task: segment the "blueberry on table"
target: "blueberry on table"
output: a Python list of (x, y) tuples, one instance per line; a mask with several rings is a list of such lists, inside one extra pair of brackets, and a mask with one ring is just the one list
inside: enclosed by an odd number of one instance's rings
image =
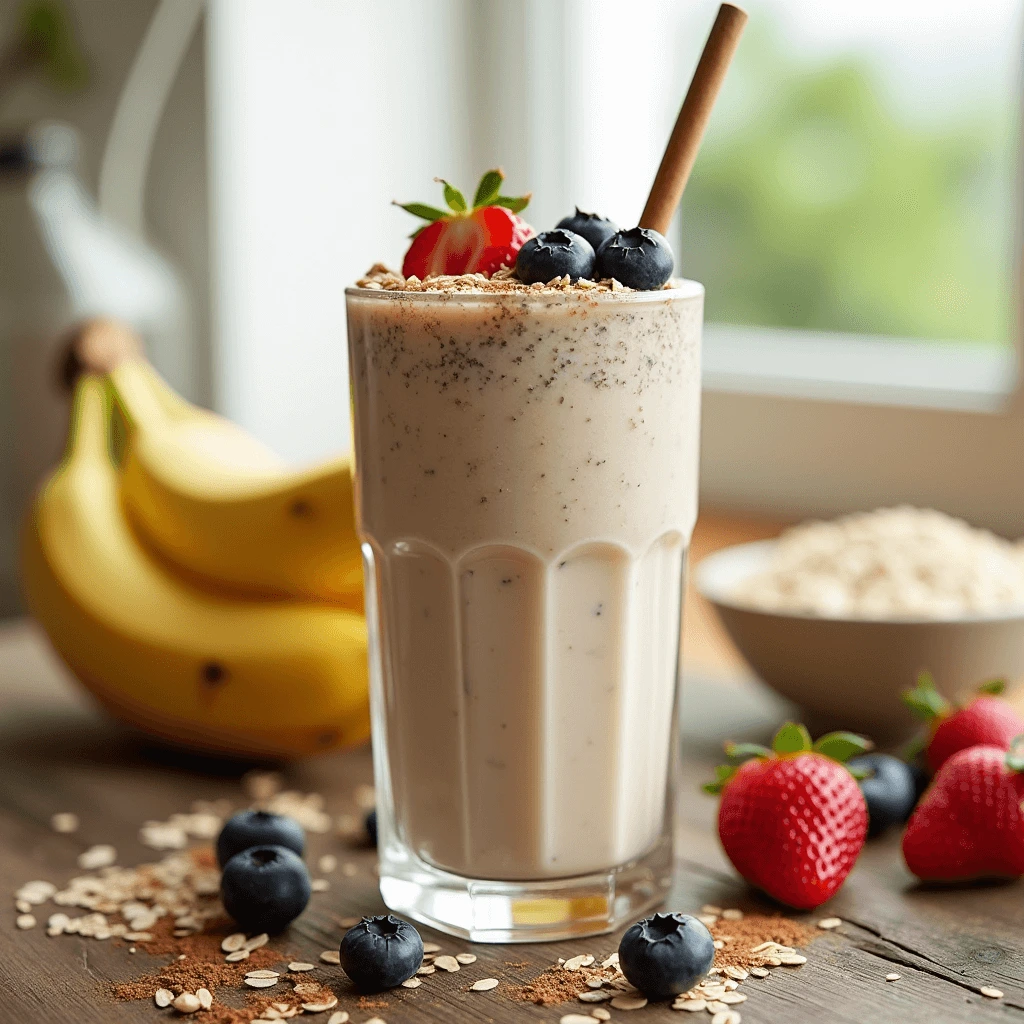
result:
[(668, 241), (658, 232), (652, 229), (638, 227), (617, 232), (602, 248), (597, 257), (596, 269), (599, 279), (616, 278), (622, 285), (639, 290), (654, 290), (662, 287), (671, 277), (674, 267), (674, 257)]
[(262, 845), (243, 850), (231, 858), (224, 867), (221, 879), (221, 897), (226, 911), (246, 932), (275, 934), (281, 931), (305, 909), (311, 894), (310, 878), (304, 862), (293, 850), (277, 845)]
[(713, 939), (707, 927), (691, 915), (659, 913), (638, 922), (625, 931), (619, 947), (619, 965), (627, 980), (650, 999), (665, 999), (689, 990), (706, 975), (713, 963), (715, 951)]
[(908, 820), (916, 804), (918, 796), (913, 769), (903, 761), (891, 755), (873, 753), (856, 757), (849, 761), (849, 768), (871, 771), (870, 775), (858, 781), (865, 798), (869, 817), (869, 837), (877, 836), (892, 826), (902, 824)]
[(596, 252), (619, 230), (618, 226), (612, 221), (595, 213), (586, 213), (576, 207), (575, 214), (564, 218), (557, 223), (556, 228), (565, 229), (583, 237), (588, 241)]
[(580, 278), (592, 278), (595, 264), (595, 253), (590, 243), (579, 234), (560, 228), (538, 234), (526, 241), (519, 251), (516, 262), (516, 274), (526, 284), (544, 283), (566, 275), (574, 282)]
[(378, 845), (377, 818), (377, 811), (374, 809), (367, 814), (364, 825), (370, 844), (375, 847)]
[(347, 932), (341, 941), (339, 953), (341, 967), (359, 990), (366, 993), (373, 993), (396, 987), (414, 975), (422, 964), (424, 951), (422, 940), (417, 930), (410, 924), (390, 914), (385, 916), (367, 917)]
[(292, 818), (260, 810), (246, 810), (233, 815), (223, 827), (218, 837), (216, 846), (219, 865), (223, 866), (236, 854), (251, 847), (265, 845), (274, 845), (286, 847), (300, 856), (304, 854), (305, 842), (304, 829)]

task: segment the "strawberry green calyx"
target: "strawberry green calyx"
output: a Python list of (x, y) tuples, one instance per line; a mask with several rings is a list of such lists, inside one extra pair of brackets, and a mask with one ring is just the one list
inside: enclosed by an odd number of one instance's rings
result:
[(953, 709), (951, 704), (937, 690), (934, 679), (931, 673), (927, 671), (922, 671), (917, 678), (916, 686), (912, 689), (904, 692), (902, 700), (905, 704), (918, 718), (927, 723), (932, 723), (949, 715)]
[(736, 773), (740, 764), (755, 758), (762, 760), (789, 757), (811, 753), (818, 754), (842, 765), (858, 779), (865, 774), (846, 765), (846, 761), (853, 757), (867, 752), (873, 748), (873, 744), (865, 738), (850, 732), (840, 731), (829, 733), (813, 742), (807, 729), (802, 724), (787, 722), (778, 731), (773, 740), (771, 749), (752, 743), (725, 743), (725, 753), (739, 764), (717, 766), (715, 779), (702, 787), (704, 792), (714, 795), (719, 794)]
[(977, 687), (977, 692), (979, 695), (1000, 696), (1004, 693), (1008, 681), (1004, 678), (995, 678), (984, 683)]
[[(929, 671), (923, 671), (918, 675), (916, 687), (903, 693), (903, 700), (907, 707), (919, 718), (929, 724), (934, 725), (953, 714), (958, 709), (939, 693), (932, 675)], [(1003, 678), (994, 678), (979, 685), (976, 689), (977, 696), (1000, 697), (1006, 689), (1007, 681)]]
[(482, 177), (474, 195), (472, 208), (470, 208), (463, 193), (443, 178), (435, 178), (436, 182), (442, 185), (444, 198), (448, 211), (422, 203), (393, 203), (406, 211), (431, 223), (438, 220), (467, 215), (477, 210), (492, 206), (503, 207), (517, 214), (526, 208), (531, 198), (530, 194), (519, 197), (508, 197), (500, 194), (501, 186), (504, 180), (504, 174), (500, 168), (487, 170)]

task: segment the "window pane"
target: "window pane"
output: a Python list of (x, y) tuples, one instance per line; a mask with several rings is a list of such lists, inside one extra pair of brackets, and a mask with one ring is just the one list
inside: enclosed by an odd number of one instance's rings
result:
[[(1009, 336), (1017, 216), (1015, 178), (1018, 145), (1021, 0), (857, 1), (749, 0), (751, 20), (683, 201), (681, 270), (707, 285), (707, 319), (733, 323), (926, 338), (1006, 342)], [(701, 27), (687, 15), (685, 49), (696, 53)]]

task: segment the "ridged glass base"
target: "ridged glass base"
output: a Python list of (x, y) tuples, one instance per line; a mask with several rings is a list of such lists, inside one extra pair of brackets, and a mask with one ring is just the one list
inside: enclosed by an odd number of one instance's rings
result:
[(664, 900), (671, 883), (672, 861), (671, 840), (666, 836), (642, 858), (606, 872), (565, 879), (517, 882), (489, 881), (466, 878), (436, 869), (399, 847), (381, 850), (380, 890), (387, 906), (393, 911), (448, 934), (476, 942), (515, 943), (553, 941), (607, 933), (639, 917)]

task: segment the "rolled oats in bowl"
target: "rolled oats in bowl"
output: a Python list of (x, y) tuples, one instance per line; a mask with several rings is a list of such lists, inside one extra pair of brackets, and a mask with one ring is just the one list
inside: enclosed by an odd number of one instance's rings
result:
[(1024, 542), (1014, 543), (937, 511), (903, 506), (846, 516), (830, 522), (808, 522), (787, 530), (773, 546), (766, 567), (737, 583), (729, 596), (733, 603), (761, 611), (818, 616), (823, 618), (889, 620), (910, 619), (943, 620), (1024, 613)]

